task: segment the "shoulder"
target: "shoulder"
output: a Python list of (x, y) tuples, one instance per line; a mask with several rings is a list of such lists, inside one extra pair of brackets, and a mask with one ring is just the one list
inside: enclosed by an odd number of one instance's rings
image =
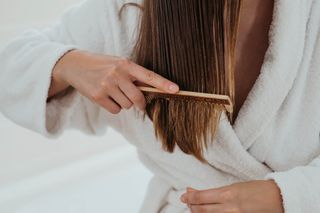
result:
[[(88, 1), (94, 1), (93, 5), (98, 9), (102, 9), (111, 14), (118, 14), (121, 8), (126, 4), (131, 3), (135, 4), (142, 5), (142, 4), (144, 0), (85, 0)], [(138, 10), (137, 9), (137, 7), (127, 5), (129, 6), (125, 7), (124, 13), (125, 13)]]
[[(100, 53), (111, 54), (122, 56), (127, 56), (124, 51), (128, 52), (129, 46), (134, 40), (138, 24), (140, 10), (137, 8), (132, 6), (126, 7), (121, 18), (119, 16), (120, 10), (124, 4), (132, 2), (132, 3), (141, 4), (144, 0), (85, 0), (67, 9), (61, 17), (56, 29), (61, 35), (63, 41), (69, 43), (77, 45), (79, 48)], [(57, 39), (57, 33), (55, 33), (52, 39)]]
[(136, 41), (137, 36), (139, 28), (139, 23), (141, 11), (142, 10), (137, 7), (130, 5), (125, 6), (122, 11), (120, 17), (120, 11), (126, 3), (132, 3), (141, 5), (143, 2), (143, 0), (95, 0), (98, 1), (103, 1), (106, 6), (106, 15), (103, 20), (104, 24), (100, 25), (101, 26), (101, 30), (108, 44), (108, 40), (111, 36), (112, 45), (116, 50), (116, 55), (120, 56), (127, 57), (131, 54), (132, 49)]
[[(123, 5), (127, 3), (131, 3), (140, 4), (144, 1), (142, 0), (85, 0), (71, 7), (66, 10), (62, 17), (71, 17), (78, 20), (80, 22), (82, 22), (86, 20), (89, 21), (94, 21), (97, 23), (100, 21), (119, 21), (118, 16), (119, 12)], [(135, 12), (137, 11), (135, 7), (126, 7), (125, 14), (128, 10), (129, 14), (131, 12)]]

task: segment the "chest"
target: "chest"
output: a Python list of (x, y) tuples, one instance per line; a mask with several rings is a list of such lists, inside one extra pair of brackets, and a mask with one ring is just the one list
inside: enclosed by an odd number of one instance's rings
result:
[(264, 46), (257, 49), (251, 44), (246, 44), (246, 51), (244, 47), (242, 47), (237, 51), (237, 55), (235, 67), (235, 103), (234, 116), (236, 117), (241, 108), (245, 101), (250, 91), (253, 87), (260, 73), (261, 67), (263, 63), (264, 56), (267, 49), (268, 42), (266, 38), (261, 45)]
[[(177, 178), (178, 171), (189, 172), (187, 177), (209, 170), (213, 172), (233, 174), (238, 169), (243, 169), (245, 173), (256, 172), (255, 168), (260, 168), (262, 163), (276, 171), (283, 171), (301, 165), (305, 165), (320, 154), (319, 134), (320, 130), (320, 111), (316, 110), (320, 103), (320, 93), (315, 92), (320, 90), (320, 78), (318, 70), (319, 63), (312, 62), (316, 68), (310, 68), (311, 54), (315, 52), (311, 47), (315, 46), (313, 39), (304, 40), (305, 36), (301, 30), (306, 28), (302, 22), (298, 22), (298, 17), (297, 20), (278, 21), (277, 28), (272, 35), (289, 32), (286, 36), (276, 36), (264, 67), (264, 75), (256, 86), (247, 105), (241, 114), (246, 115), (244, 119), (239, 119), (235, 137), (230, 137), (232, 130), (226, 131), (223, 138), (219, 140), (222, 148), (218, 150), (213, 148), (208, 151), (212, 160), (213, 168), (204, 167), (202, 171), (197, 171), (185, 166), (194, 161), (186, 155), (169, 154), (163, 151), (154, 137), (151, 122), (147, 126), (139, 120), (135, 120), (134, 125), (123, 125), (129, 127), (122, 130), (129, 139), (137, 146), (146, 153), (150, 153), (154, 162), (158, 162), (165, 171)], [(267, 31), (263, 36), (259, 36), (257, 40), (251, 39), (241, 44), (242, 48), (237, 48), (237, 55), (235, 76), (236, 90), (236, 113), (238, 112), (258, 78), (268, 45)], [(134, 120), (128, 117), (123, 119), (123, 123)], [(198, 164), (191, 168), (202, 168)], [(290, 7), (283, 7), (286, 12), (290, 14), (291, 10), (287, 11), (285, 9)], [(282, 11), (276, 17), (281, 18)], [(308, 53), (300, 57), (301, 52)], [(178, 165), (175, 161), (183, 163)], [(203, 181), (209, 179), (204, 177)], [(296, 77), (296, 70), (299, 71)], [(235, 178), (239, 176), (234, 174)], [(174, 169), (170, 170), (175, 165)]]
[(240, 16), (241, 16), (239, 24), (236, 46), (235, 51), (235, 111), (234, 116), (238, 116), (237, 115), (239, 111), (246, 99), (249, 93), (257, 79), (264, 61), (265, 55), (269, 45), (269, 36), (270, 26), (272, 22), (274, 6), (274, 1), (267, 1), (262, 4), (263, 8), (260, 13), (253, 18), (253, 15), (248, 15), (248, 11), (242, 11)]

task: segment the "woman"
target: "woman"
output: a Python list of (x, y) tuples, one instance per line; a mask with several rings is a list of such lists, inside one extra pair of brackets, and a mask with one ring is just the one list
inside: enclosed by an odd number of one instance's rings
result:
[(136, 146), (141, 160), (154, 174), (141, 212), (284, 212), (288, 213), (309, 212), (319, 212), (320, 186), (320, 144), (319, 140), (320, 126), (320, 113), (318, 109), (320, 102), (320, 30), (320, 0), (277, 0), (273, 1), (255, 0), (243, 0), (241, 19), (237, 40), (235, 74), (237, 97), (236, 119), (233, 126), (223, 113), (221, 118), (214, 143), (210, 143), (203, 154), (208, 163), (203, 163), (191, 155), (185, 154), (177, 146), (173, 153), (165, 152), (155, 137), (152, 122), (147, 119), (143, 121), (135, 116), (132, 106), (143, 109), (146, 105), (143, 95), (133, 83), (137, 81), (173, 93), (180, 89), (175, 83), (125, 58), (130, 56), (135, 43), (138, 15), (141, 11), (134, 7), (128, 7), (122, 17), (118, 20), (118, 13), (123, 4), (129, 2), (142, 4), (142, 1), (106, 0), (91, 0), (69, 10), (56, 26), (40, 31), (29, 31), (11, 42), (0, 53), (1, 112), (16, 123), (50, 137), (57, 136), (68, 126), (73, 126), (92, 134), (104, 134), (107, 128), (111, 127), (122, 133), (128, 140)]

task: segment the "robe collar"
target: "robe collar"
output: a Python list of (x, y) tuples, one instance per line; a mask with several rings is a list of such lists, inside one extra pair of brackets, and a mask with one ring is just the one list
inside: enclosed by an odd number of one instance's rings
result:
[(303, 0), (275, 0), (273, 19), (269, 33), (269, 44), (260, 73), (248, 96), (239, 112), (238, 116), (230, 130), (235, 132), (245, 149), (253, 145), (257, 138), (260, 136), (279, 110), (289, 92), (292, 87), (301, 63), (303, 55), (303, 51), (305, 44), (306, 28), (309, 15), (307, 7), (307, 1)]
[(260, 73), (246, 100), (240, 110), (233, 126), (230, 123), (225, 113), (223, 113), (217, 130), (217, 135), (216, 142), (210, 145), (205, 153), (205, 157), (212, 166), (220, 170), (241, 178), (243, 180), (249, 180), (263, 178), (267, 173), (272, 172), (271, 168), (256, 159), (248, 152), (248, 148), (253, 145), (271, 122), (276, 115), (293, 85), (302, 61), (304, 47), (305, 43), (306, 30), (309, 15), (310, 1), (302, 0), (275, 0), (274, 5), (273, 19), (269, 33), (269, 44)]

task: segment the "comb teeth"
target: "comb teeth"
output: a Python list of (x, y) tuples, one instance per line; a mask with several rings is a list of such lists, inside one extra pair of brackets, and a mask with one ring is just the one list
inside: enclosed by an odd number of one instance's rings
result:
[(168, 100), (180, 100), (194, 102), (200, 102), (212, 104), (221, 105), (227, 110), (225, 111), (232, 113), (233, 111), (233, 106), (231, 100), (229, 96), (221, 95), (206, 93), (202, 93), (187, 91), (181, 91), (181, 90), (177, 93), (173, 94), (162, 91), (155, 88), (138, 86), (138, 87), (145, 95), (145, 96), (147, 103), (150, 103), (152, 100), (160, 98)]
[(218, 99), (201, 97), (189, 96), (185, 96), (173, 94), (164, 94), (158, 93), (144, 92), (145, 96), (146, 94), (146, 100), (147, 98), (150, 102), (151, 101), (156, 98), (161, 98), (169, 100), (180, 100), (194, 102), (203, 102), (217, 104), (221, 105), (225, 105), (229, 104), (228, 101), (229, 100), (222, 99)]

